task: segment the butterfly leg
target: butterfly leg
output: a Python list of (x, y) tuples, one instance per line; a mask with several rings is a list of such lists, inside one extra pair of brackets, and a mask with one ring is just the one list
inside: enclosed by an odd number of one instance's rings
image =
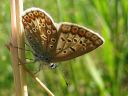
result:
[(41, 68), (42, 68), (42, 64), (39, 64), (38, 69), (33, 73), (36, 74), (39, 72), (40, 72)]

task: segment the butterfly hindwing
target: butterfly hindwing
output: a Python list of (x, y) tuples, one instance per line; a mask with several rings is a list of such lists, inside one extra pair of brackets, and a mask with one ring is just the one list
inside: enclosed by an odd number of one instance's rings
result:
[(65, 23), (61, 23), (58, 29), (58, 33), (60, 34), (59, 37), (57, 45), (55, 57), (54, 56), (53, 62), (56, 62), (68, 60), (82, 55), (91, 51), (95, 49), (101, 45), (103, 44), (103, 40), (101, 36), (100, 36), (96, 33), (95, 33), (91, 30), (90, 30), (87, 28), (81, 26), (75, 25), (77, 24)]

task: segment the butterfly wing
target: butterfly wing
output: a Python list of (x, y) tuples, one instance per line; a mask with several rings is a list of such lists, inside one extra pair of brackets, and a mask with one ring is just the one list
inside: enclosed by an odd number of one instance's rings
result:
[(44, 56), (48, 55), (49, 56), (53, 55), (56, 52), (54, 51), (56, 48), (57, 42), (59, 34), (57, 34), (57, 30), (54, 24), (54, 22), (50, 16), (44, 11), (38, 8), (31, 8), (25, 11), (23, 17), (22, 15), (23, 20), (22, 18), (23, 26), (25, 31), (25, 35), (30, 45), (36, 54), (39, 54)]
[[(82, 55), (91, 51), (102, 45), (104, 41), (102, 37), (90, 30), (84, 27), (69, 23), (62, 23), (57, 26), (54, 25), (54, 22), (50, 16), (44, 11), (38, 8), (33, 8), (26, 10), (24, 13), (23, 18), (22, 20), (25, 33), (25, 35), (30, 45), (35, 53), (38, 54), (38, 58), (40, 56), (42, 56), (49, 59), (49, 62), (56, 62), (68, 60)], [(41, 60), (47, 60), (42, 58)]]
[(56, 62), (68, 60), (82, 55), (91, 51), (95, 49), (101, 45), (102, 45), (104, 41), (102, 37), (99, 34), (95, 33), (91, 30), (87, 28), (73, 24), (69, 23), (61, 23), (58, 28), (58, 31), (59, 37), (56, 49), (56, 52), (54, 57), (52, 61), (52, 62)]

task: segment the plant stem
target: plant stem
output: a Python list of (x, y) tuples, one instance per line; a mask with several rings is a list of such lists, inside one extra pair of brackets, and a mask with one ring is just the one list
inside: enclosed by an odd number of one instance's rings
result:
[[(20, 67), (19, 65), (19, 59), (18, 59), (19, 57), (22, 61), (23, 59), (23, 63), (25, 61), (24, 56), (25, 58), (24, 53), (26, 53), (22, 51), (24, 50), (18, 50), (18, 49), (11, 46), (10, 45), (10, 49), (12, 61), (13, 64), (12, 65), (13, 71), (14, 81), (16, 93), (15, 95), (18, 96), (28, 96), (26, 82), (26, 77), (25, 79), (26, 75), (24, 70), (21, 65)], [(12, 45), (17, 46), (21, 48), (21, 47), (24, 48), (24, 42), (23, 35), (21, 29), (22, 31), (21, 24), (21, 13), (23, 9), (22, 4), (23, 6), (22, 0), (11, 0), (10, 4), (11, 6), (11, 23), (12, 31), (11, 36), (12, 34), (11, 40), (11, 44), (14, 44)]]

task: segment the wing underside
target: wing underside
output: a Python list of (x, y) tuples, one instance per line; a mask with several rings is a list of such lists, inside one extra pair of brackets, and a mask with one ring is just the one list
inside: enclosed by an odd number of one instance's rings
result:
[(56, 62), (68, 60), (82, 55), (91, 51), (95, 49), (101, 45), (102, 45), (104, 41), (102, 37), (99, 34), (95, 33), (87, 28), (79, 26), (74, 24), (68, 23), (61, 23), (58, 29), (59, 37), (58, 41), (55, 55), (52, 61), (52, 62)]
[(25, 31), (25, 34), (28, 41), (30, 45), (36, 54), (47, 55), (52, 57), (52, 56), (55, 52), (56, 47), (58, 38), (57, 30), (54, 24), (54, 22), (50, 16), (44, 11), (37, 8), (32, 9), (26, 10), (25, 15), (24, 13), (23, 18), (22, 20)]

